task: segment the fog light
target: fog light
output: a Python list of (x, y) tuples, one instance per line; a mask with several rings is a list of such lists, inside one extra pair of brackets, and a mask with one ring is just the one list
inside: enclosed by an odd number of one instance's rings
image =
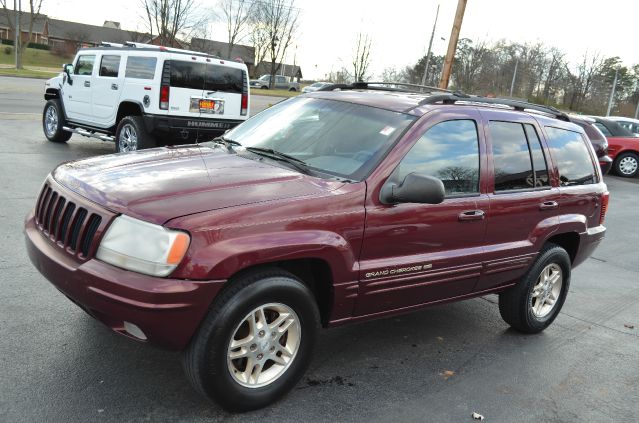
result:
[(132, 323), (125, 321), (124, 324), (124, 328), (126, 332), (135, 337), (141, 340), (147, 340), (147, 338), (143, 331), (136, 325)]

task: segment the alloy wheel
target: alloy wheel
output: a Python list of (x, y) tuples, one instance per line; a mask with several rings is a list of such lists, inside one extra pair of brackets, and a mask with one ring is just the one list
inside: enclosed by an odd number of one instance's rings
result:
[(534, 316), (538, 318), (543, 318), (549, 315), (555, 307), (560, 296), (563, 284), (563, 273), (561, 267), (555, 263), (551, 263), (544, 268), (537, 280), (532, 292), (530, 303), (531, 310)]
[(136, 129), (133, 125), (126, 123), (120, 131), (120, 135), (118, 139), (119, 151), (121, 152), (136, 151), (138, 142), (137, 137)]
[(57, 131), (58, 121), (58, 114), (56, 108), (53, 106), (49, 106), (46, 111), (45, 116), (45, 128), (46, 132), (49, 137), (53, 137)]

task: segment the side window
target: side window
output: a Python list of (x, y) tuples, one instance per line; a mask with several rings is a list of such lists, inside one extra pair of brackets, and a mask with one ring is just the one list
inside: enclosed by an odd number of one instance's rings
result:
[(612, 136), (612, 134), (608, 129), (607, 127), (606, 127), (602, 124), (598, 122), (594, 122), (593, 125), (594, 125), (599, 129), (600, 129), (603, 134), (607, 137)]
[(495, 177), (494, 186), (495, 192), (500, 191), (522, 189), (528, 189), (535, 186), (531, 157), (527, 140), (523, 125), (519, 123), (495, 121), (491, 121), (489, 125), (492, 143), (493, 161), (494, 165)]
[(556, 160), (560, 175), (560, 182), (562, 186), (580, 185), (596, 183), (596, 173), (590, 153), (587, 147), (586, 142), (580, 133), (568, 130), (551, 127), (546, 127), (551, 154)]
[(446, 197), (450, 196), (479, 193), (479, 149), (476, 123), (471, 120), (453, 120), (439, 123), (430, 128), (416, 143), (402, 160), (394, 172), (391, 178), (399, 183), (410, 173), (415, 172), (437, 177), (443, 181), (445, 187)]
[(529, 124), (524, 124), (525, 130), (531, 153), (533, 163), (533, 167), (535, 175), (535, 180), (534, 185), (537, 187), (548, 187), (550, 184), (547, 165), (547, 161), (544, 154), (539, 137), (534, 126)]
[(102, 55), (101, 62), (99, 72), (99, 76), (108, 77), (118, 77), (119, 68), (120, 62), (120, 56), (112, 55)]
[(205, 63), (194, 63), (182, 61), (172, 60), (170, 67), (170, 85), (173, 87), (202, 90), (204, 89), (205, 71)]
[(154, 79), (155, 71), (157, 60), (155, 57), (147, 57), (129, 56), (127, 60), (125, 72), (125, 78), (148, 79)]
[(277, 76), (276, 79), (277, 83), (286, 83), (286, 81), (285, 77), (281, 76)]
[(80, 55), (74, 68), (74, 75), (91, 75), (93, 68), (95, 60), (95, 55)]

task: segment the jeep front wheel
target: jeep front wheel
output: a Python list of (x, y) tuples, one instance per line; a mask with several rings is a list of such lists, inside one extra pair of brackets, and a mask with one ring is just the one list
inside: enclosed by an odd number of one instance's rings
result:
[(47, 101), (44, 108), (42, 122), (45, 135), (48, 140), (52, 142), (61, 143), (68, 141), (73, 133), (64, 131), (63, 128), (65, 122), (64, 117), (59, 99), (55, 98)]
[(228, 288), (214, 303), (183, 356), (183, 365), (188, 379), (199, 392), (231, 411), (245, 411), (260, 408), (270, 404), (292, 389), (303, 375), (309, 364), (319, 325), (319, 314), (313, 294), (305, 285), (288, 272), (274, 269), (252, 273), (228, 282)]
[(154, 138), (146, 131), (143, 120), (141, 116), (125, 116), (118, 125), (115, 136), (116, 148), (116, 152), (125, 152), (141, 150), (156, 147)]

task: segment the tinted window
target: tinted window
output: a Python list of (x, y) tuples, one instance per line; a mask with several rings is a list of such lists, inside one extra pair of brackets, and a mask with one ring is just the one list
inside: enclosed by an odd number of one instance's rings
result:
[(495, 191), (499, 191), (530, 188), (534, 187), (534, 178), (532, 170), (532, 166), (531, 157), (523, 125), (518, 123), (491, 121), (490, 126), (495, 176)]
[(525, 131), (528, 141), (531, 153), (535, 175), (534, 186), (539, 187), (550, 186), (550, 184), (547, 167), (547, 161), (544, 154), (539, 137), (533, 125), (528, 124), (524, 124)]
[(210, 91), (217, 91), (233, 93), (242, 93), (243, 85), (243, 72), (241, 69), (237, 69), (224, 66), (214, 65), (207, 65), (206, 72), (205, 90)]
[(392, 178), (399, 183), (410, 173), (416, 172), (436, 177), (443, 181), (447, 196), (459, 194), (473, 194), (479, 192), (479, 156), (477, 131), (475, 122), (471, 120), (454, 120), (439, 123), (430, 128), (416, 143), (400, 163), (393, 174)]
[(120, 56), (107, 55), (102, 56), (99, 73), (100, 76), (113, 77), (117, 77), (119, 69), (120, 61)]
[(276, 82), (279, 83), (286, 83), (286, 81), (285, 77), (281, 76), (277, 76), (276, 78)]
[(125, 77), (129, 78), (146, 79), (153, 79), (154, 77), (157, 60), (155, 57), (144, 57), (128, 56), (127, 61), (125, 73)]
[(612, 136), (612, 134), (608, 129), (607, 127), (602, 124), (598, 122), (596, 122), (592, 124), (594, 125), (607, 137)]
[(78, 59), (75, 67), (74, 68), (74, 74), (79, 75), (91, 75), (93, 68), (95, 59), (95, 55), (81, 55)]
[(588, 149), (585, 141), (581, 134), (572, 131), (551, 127), (546, 127), (550, 149), (559, 169), (561, 186), (574, 185), (591, 184), (596, 182), (595, 169)]
[(200, 90), (204, 89), (205, 67), (205, 63), (195, 63), (171, 60), (170, 85), (174, 87)]

